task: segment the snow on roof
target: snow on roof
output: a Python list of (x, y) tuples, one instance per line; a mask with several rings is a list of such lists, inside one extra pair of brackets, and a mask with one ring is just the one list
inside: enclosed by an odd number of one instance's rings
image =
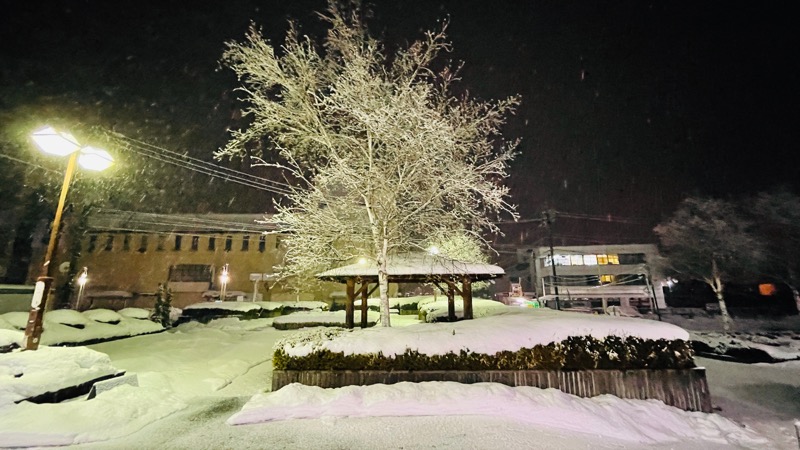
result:
[(89, 217), (89, 228), (96, 231), (128, 231), (132, 230), (209, 233), (220, 232), (235, 232), (258, 233), (274, 230), (278, 227), (271, 220), (271, 215), (259, 214), (162, 214), (113, 210), (100, 210)]
[[(482, 280), (502, 277), (506, 273), (500, 266), (484, 263), (472, 263), (450, 259), (442, 256), (423, 253), (408, 253), (399, 255), (393, 255), (389, 257), (387, 270), (390, 280), (407, 278), (422, 281), (427, 278), (446, 275), (467, 275), (474, 280)], [(348, 277), (377, 278), (378, 274), (378, 265), (373, 261), (363, 262), (340, 267), (316, 274), (318, 279), (342, 281)]]

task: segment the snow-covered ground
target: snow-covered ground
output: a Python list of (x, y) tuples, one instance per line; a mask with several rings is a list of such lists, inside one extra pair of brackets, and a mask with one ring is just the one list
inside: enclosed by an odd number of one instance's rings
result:
[[(462, 385), (442, 382), (328, 389), (291, 385), (275, 393), (265, 393), (270, 385), (272, 346), (297, 332), (274, 330), (271, 319), (241, 320), (230, 318), (216, 320), (208, 324), (188, 323), (162, 333), (146, 335), (89, 346), (89, 350), (107, 355), (113, 369), (137, 375), (139, 387), (121, 386), (102, 393), (92, 400), (79, 399), (58, 404), (7, 403), (0, 407), (0, 446), (73, 445), (78, 448), (454, 448), (758, 448), (797, 449), (792, 420), (800, 417), (800, 362), (751, 365), (700, 359), (707, 368), (713, 403), (723, 409), (715, 414), (685, 412), (656, 401), (623, 400), (610, 396), (582, 399), (553, 390), (508, 387), (495, 384)], [(522, 331), (519, 312), (455, 323), (419, 324), (415, 316), (393, 316), (394, 331), (368, 330), (370, 338), (385, 333), (407, 334), (416, 327), (446, 328), (457, 336), (497, 329), (530, 340), (538, 331)], [(541, 333), (543, 340), (558, 336), (562, 329), (607, 333), (613, 323), (587, 315), (543, 311), (550, 319), (526, 323), (525, 329), (554, 327)], [(615, 319), (615, 331), (629, 334), (686, 332), (642, 319)], [(18, 360), (27, 352), (0, 355), (0, 377), (28, 378), (9, 369), (35, 366)], [(42, 347), (51, 354), (34, 365), (41, 370), (60, 359), (75, 360), (75, 355), (56, 356), (58, 352), (78, 349)]]

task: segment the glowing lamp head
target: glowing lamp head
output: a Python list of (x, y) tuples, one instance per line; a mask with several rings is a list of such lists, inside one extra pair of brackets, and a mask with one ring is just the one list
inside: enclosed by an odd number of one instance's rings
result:
[(230, 278), (229, 279), (228, 265), (226, 264), (223, 268), (223, 269), (220, 275), (220, 282), (223, 284), (227, 284)]
[(96, 171), (101, 171), (106, 169), (112, 165), (113, 159), (111, 155), (104, 150), (86, 146), (82, 149), (77, 162), (85, 169)]
[(49, 126), (36, 130), (32, 135), (32, 139), (40, 149), (46, 153), (59, 156), (67, 156), (81, 149), (75, 138), (71, 134), (60, 132)]
[(77, 282), (80, 286), (85, 286), (88, 280), (88, 269), (84, 266), (83, 270), (78, 279)]

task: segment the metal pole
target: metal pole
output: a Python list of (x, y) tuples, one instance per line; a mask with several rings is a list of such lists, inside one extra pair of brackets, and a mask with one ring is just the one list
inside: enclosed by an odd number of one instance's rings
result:
[(553, 240), (552, 225), (553, 219), (550, 214), (550, 211), (544, 211), (545, 218), (545, 222), (548, 229), (551, 266), (552, 273), (555, 298), (556, 309), (560, 310), (559, 292), (558, 289), (556, 267), (556, 262), (554, 256), (554, 247)]
[(53, 282), (52, 273), (52, 261), (58, 241), (62, 215), (68, 191), (76, 168), (79, 151), (75, 151), (70, 156), (64, 178), (48, 244), (44, 259), (41, 276), (37, 280), (37, 288), (42, 282), (44, 287), (40, 300), (34, 295), (24, 336), (25, 350), (37, 350), (42, 332), (43, 315), (46, 309), (49, 296), (49, 292)]

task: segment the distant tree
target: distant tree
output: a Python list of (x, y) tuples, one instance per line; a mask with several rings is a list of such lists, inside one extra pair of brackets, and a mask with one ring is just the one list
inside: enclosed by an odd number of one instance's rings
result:
[(163, 284), (159, 284), (156, 294), (156, 299), (153, 313), (151, 317), (153, 321), (159, 323), (166, 328), (170, 327), (171, 325), (170, 313), (171, 309), (172, 294), (171, 290)]
[(754, 198), (750, 200), (751, 211), (758, 230), (766, 242), (769, 257), (766, 262), (766, 270), (771, 275), (787, 284), (792, 290), (796, 304), (800, 310), (800, 295), (799, 291), (800, 283), (800, 197), (785, 188), (780, 188), (774, 191), (760, 193)]
[(702, 280), (710, 286), (716, 295), (719, 305), (725, 331), (729, 330), (731, 320), (724, 297), (724, 290), (726, 283), (751, 279), (758, 275), (764, 258), (763, 244), (752, 233), (752, 224), (741, 215), (733, 203), (716, 199), (689, 198), (684, 200), (671, 218), (653, 229), (660, 239), (661, 251), (668, 261), (668, 268), (678, 275), (693, 279)]
[(249, 146), (267, 140), (284, 162), (278, 163), (296, 183), (287, 201), (278, 205), (275, 219), (285, 227), (287, 250), (283, 275), (305, 276), (362, 257), (373, 259), (378, 267), (382, 325), (390, 327), (387, 270), (387, 258), (394, 253), (426, 249), (430, 236), (446, 230), (467, 230), (478, 238), (481, 230), (498, 231), (489, 216), (505, 211), (515, 215), (513, 206), (507, 203), (507, 188), (502, 185), (516, 144), (504, 141), (499, 131), (520, 100), (516, 97), (490, 103), (452, 95), (451, 87), (456, 78), (452, 69), (434, 70), (436, 56), (450, 48), (443, 31), (426, 33), (424, 38), (391, 54), (368, 32), (360, 13), (331, 2), (322, 18), (331, 26), (321, 46), (298, 34), (298, 27), (291, 22), (284, 44), (276, 49), (253, 27), (243, 43), (229, 42), (223, 60), (235, 71), (243, 85), (239, 90), (250, 105), (246, 111), (252, 122), (248, 128), (234, 132), (232, 140), (217, 156), (243, 154)]

